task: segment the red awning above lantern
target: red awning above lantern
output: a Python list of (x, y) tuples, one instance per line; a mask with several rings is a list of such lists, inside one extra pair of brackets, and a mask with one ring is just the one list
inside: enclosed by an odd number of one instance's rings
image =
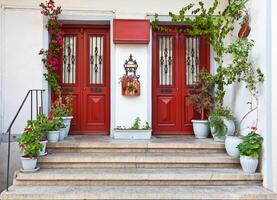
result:
[(113, 24), (113, 37), (114, 43), (125, 44), (148, 44), (150, 39), (150, 20), (138, 19), (114, 19)]

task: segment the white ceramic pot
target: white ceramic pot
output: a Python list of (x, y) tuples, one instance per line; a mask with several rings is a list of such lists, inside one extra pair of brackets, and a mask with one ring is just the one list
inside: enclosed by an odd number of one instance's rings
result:
[(21, 157), (23, 171), (24, 170), (30, 171), (35, 169), (37, 165), (37, 158), (33, 158)]
[(70, 130), (71, 122), (72, 118), (73, 120), (73, 116), (69, 116), (67, 117), (62, 117), (63, 121), (63, 123), (66, 129), (65, 136), (66, 138), (68, 135)]
[(47, 134), (47, 138), (49, 142), (58, 142), (59, 140), (60, 131), (48, 131)]
[(235, 124), (233, 120), (229, 120), (224, 117), (220, 117), (223, 121), (226, 127), (226, 131), (221, 135), (223, 136), (216, 136), (212, 133), (214, 133), (214, 127), (210, 126), (210, 129), (213, 137), (215, 141), (220, 142), (224, 142), (227, 135), (229, 136), (233, 136), (235, 132)]
[(227, 132), (225, 133), (226, 137), (227, 135), (229, 136), (233, 136), (235, 132), (236, 126), (235, 128), (235, 124), (233, 120), (229, 120), (224, 117), (223, 118), (224, 124), (225, 124), (227, 128)]
[(60, 131), (59, 137), (59, 141), (60, 141), (64, 140), (67, 135), (67, 128), (65, 127), (66, 128), (62, 128), (58, 131)]
[(43, 145), (43, 149), (40, 151), (39, 152), (39, 156), (43, 156), (46, 155), (46, 146), (48, 141), (46, 140), (44, 141), (39, 142)]
[(210, 132), (209, 124), (208, 120), (191, 120), (191, 121), (193, 125), (193, 130), (196, 138), (207, 138)]
[(232, 157), (238, 158), (240, 154), (239, 149), (237, 147), (241, 142), (242, 144), (242, 139), (240, 137), (230, 136), (226, 136), (225, 143), (225, 148), (226, 150), (228, 155)]
[(240, 163), (244, 172), (251, 174), (251, 173), (255, 173), (258, 166), (259, 161), (258, 160), (257, 158), (253, 158), (248, 156), (240, 156)]

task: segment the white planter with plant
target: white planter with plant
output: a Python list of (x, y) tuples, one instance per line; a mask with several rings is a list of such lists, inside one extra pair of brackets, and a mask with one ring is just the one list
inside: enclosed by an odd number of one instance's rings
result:
[(209, 117), (209, 121), (212, 135), (215, 141), (224, 141), (226, 136), (226, 135), (230, 136), (234, 135), (235, 131), (235, 128), (234, 117), (232, 114), (230, 109), (225, 107), (216, 107), (210, 112)]
[(46, 124), (47, 136), (48, 141), (51, 142), (58, 142), (60, 137), (60, 130), (62, 126), (62, 120), (59, 118), (53, 118), (55, 117), (51, 116), (52, 112), (51, 112)]
[(48, 141), (46, 137), (46, 132), (47, 116), (43, 114), (39, 114), (36, 120), (28, 120), (27, 123), (27, 127), (33, 129), (37, 135), (37, 139), (38, 138), (40, 142), (43, 146), (42, 150), (39, 151), (39, 156), (43, 156), (47, 154), (46, 149), (47, 143)]
[(58, 131), (60, 132), (59, 135), (59, 141), (63, 141), (67, 135), (67, 129), (63, 124), (63, 127)]
[(207, 82), (206, 83), (205, 79), (207, 75), (209, 73), (203, 70), (200, 74), (200, 78), (198, 82), (194, 83), (190, 89), (188, 91), (189, 96), (188, 99), (188, 104), (190, 104), (194, 109), (196, 111), (201, 115), (201, 119), (195, 119), (191, 120), (193, 127), (193, 131), (195, 135), (196, 138), (207, 138), (210, 132), (209, 122), (205, 118), (205, 111), (209, 111), (210, 110), (212, 106), (214, 101), (212, 93), (212, 90), (213, 86)]
[(243, 142), (237, 146), (240, 152), (240, 161), (243, 171), (247, 173), (255, 173), (257, 169), (259, 161), (259, 157), (262, 150), (262, 146), (263, 138), (259, 134), (255, 132), (257, 130), (252, 130), (250, 133), (242, 138)]
[(225, 148), (228, 155), (235, 158), (239, 158), (240, 154), (240, 153), (237, 147), (242, 141), (242, 138), (241, 137), (231, 136), (226, 136), (225, 143)]
[(152, 132), (151, 127), (150, 127), (148, 122), (145, 123), (145, 125), (141, 126), (141, 119), (138, 117), (137, 117), (134, 122), (132, 126), (129, 128), (127, 128), (119, 126), (118, 127), (114, 129), (114, 132), (113, 137), (116, 139), (151, 139)]
[(27, 126), (24, 130), (24, 131), (20, 136), (18, 139), (18, 142), (20, 150), (22, 155), (21, 157), (22, 167), (21, 171), (26, 172), (33, 172), (38, 170), (37, 165), (37, 157), (39, 156), (39, 152), (43, 149), (43, 145), (40, 142), (38, 138), (37, 131), (34, 127)]
[(49, 140), (42, 140), (44, 141), (40, 141), (40, 142), (43, 146), (42, 150), (39, 151), (39, 156), (43, 156), (47, 155), (46, 149), (48, 141)]
[(59, 131), (61, 132), (60, 139), (61, 140), (68, 136), (70, 130), (71, 122), (73, 118), (72, 113), (73, 99), (72, 95), (67, 95), (64, 100), (65, 102), (64, 104), (61, 96), (58, 97), (54, 102), (52, 106), (52, 113), (55, 119), (56, 118), (60, 118), (62, 120), (63, 128)]

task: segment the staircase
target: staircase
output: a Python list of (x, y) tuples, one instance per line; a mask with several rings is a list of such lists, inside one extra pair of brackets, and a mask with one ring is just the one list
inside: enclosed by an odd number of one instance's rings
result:
[(215, 142), (211, 139), (197, 140), (190, 136), (156, 137), (149, 141), (134, 141), (114, 140), (106, 136), (71, 136), (64, 141), (48, 144), (48, 155), (39, 159), (40, 172), (34, 173), (23, 173), (17, 172), (14, 177), (14, 183), (9, 192), (2, 192), (1, 199), (39, 199), (48, 200), (53, 199), (74, 200), (85, 199), (89, 200), (102, 199), (184, 199), (188, 200), (241, 199), (248, 200), (277, 199), (277, 196), (262, 187), (262, 173), (246, 174), (241, 170), (239, 160), (226, 155), (223, 143)]

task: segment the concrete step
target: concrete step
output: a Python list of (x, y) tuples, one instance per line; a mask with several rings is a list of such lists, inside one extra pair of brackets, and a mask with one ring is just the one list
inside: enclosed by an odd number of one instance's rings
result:
[(14, 185), (47, 185), (52, 186), (56, 185), (63, 186), (76, 185), (83, 186), (81, 185), (94, 186), (130, 186), (135, 185), (140, 186), (147, 185), (164, 186), (168, 185), (173, 186), (178, 186), (182, 185), (191, 186), (196, 185), (194, 186), (229, 185), (262, 185), (262, 177), (261, 173), (249, 174), (244, 173), (241, 169), (223, 168), (199, 168), (201, 169), (193, 168), (159, 168), (155, 169), (135, 168), (127, 168), (123, 169), (119, 168), (82, 169), (76, 168), (78, 169), (42, 169), (36, 173), (16, 173), (15, 178)]
[(39, 158), (38, 163), (41, 168), (149, 168), (190, 167), (218, 167), (239, 167), (239, 159), (235, 158), (231, 158), (224, 153), (126, 153), (115, 153), (58, 153), (48, 154), (47, 156)]
[(4, 192), (0, 195), (2, 200), (10, 199), (17, 200), (35, 200), (78, 200), (82, 199), (91, 200), (98, 200), (103, 199), (107, 200), (112, 199), (145, 200), (155, 199), (188, 200), (255, 200), (263, 200), (268, 199), (275, 200), (277, 199), (277, 195), (272, 193), (260, 186), (197, 186), (199, 187), (191, 186), (97, 186), (26, 186), (11, 186), (9, 192)]
[(102, 137), (91, 135), (78, 135), (74, 136), (71, 136), (62, 141), (55, 143), (48, 143), (48, 152), (211, 152), (225, 152), (224, 143), (220, 142), (214, 142), (212, 138), (204, 139), (196, 139), (192, 136), (176, 136), (172, 137), (160, 136), (153, 136), (151, 140), (117, 140), (113, 139), (108, 136), (100, 136)]

